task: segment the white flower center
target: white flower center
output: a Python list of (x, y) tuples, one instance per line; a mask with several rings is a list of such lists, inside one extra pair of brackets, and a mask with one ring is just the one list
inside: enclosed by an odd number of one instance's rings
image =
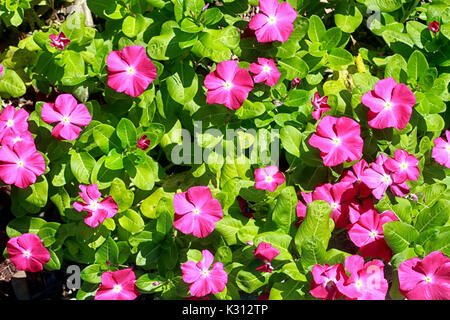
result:
[(378, 235), (377, 231), (373, 230), (369, 233), (370, 235), (370, 236), (374, 238), (378, 236)]
[(361, 280), (357, 280), (355, 283), (356, 288), (359, 289), (361, 288), (362, 284)]
[(390, 175), (384, 174), (382, 180), (383, 183), (390, 185), (392, 183), (392, 179), (391, 179)]
[(131, 75), (130, 76), (135, 74), (136, 72), (135, 68), (132, 66), (128, 66), (126, 70), (127, 75)]
[(333, 139), (332, 142), (334, 144), (337, 146), (341, 144), (341, 139), (337, 137)]
[(193, 211), (194, 216), (195, 215), (198, 215), (200, 212), (201, 211), (197, 208), (196, 207)]
[(29, 258), (31, 257), (31, 252), (28, 250), (27, 250), (23, 251), (23, 253), (24, 257)]
[(201, 272), (203, 277), (208, 277), (209, 275), (209, 270), (202, 270), (202, 272)]
[(224, 88), (226, 89), (230, 89), (234, 86), (233, 85), (231, 81), (226, 81), (224, 84)]
[(114, 285), (113, 290), (114, 292), (118, 293), (122, 290), (122, 286), (120, 285)]
[(265, 181), (269, 183), (271, 183), (273, 180), (274, 179), (270, 176), (266, 176)]
[(90, 201), (90, 205), (92, 209), (93, 211), (94, 209), (94, 211), (98, 209), (99, 205), (98, 202), (94, 201), (92, 201), (91, 203)]
[(450, 152), (450, 141), (446, 146), (446, 150), (449, 154)]
[(263, 68), (263, 71), (267, 73), (269, 73), (271, 70), (271, 68), (267, 65), (266, 64)]
[(64, 124), (68, 124), (70, 123), (70, 119), (69, 116), (63, 116), (61, 120), (63, 124), (64, 122)]
[(9, 119), (6, 124), (7, 127), (12, 127), (14, 124), (14, 120), (10, 119)]
[(275, 16), (269, 16), (267, 21), (268, 21), (269, 24), (275, 24), (277, 20)]
[(400, 165), (401, 170), (406, 170), (408, 168), (408, 164), (404, 162), (403, 161)]
[(390, 101), (388, 101), (383, 105), (385, 106), (385, 110), (391, 110), (393, 105)]
[(430, 283), (432, 282), (432, 278), (430, 276), (426, 276), (424, 279), (425, 282)]
[(16, 143), (23, 140), (19, 137), (17, 137), (13, 139), (13, 143)]
[(21, 160), (20, 159), (17, 163), (18, 168), (19, 167), (23, 167), (24, 166), (24, 162)]
[(332, 204), (331, 202), (331, 206), (333, 209), (337, 209), (339, 206), (339, 204), (334, 202)]

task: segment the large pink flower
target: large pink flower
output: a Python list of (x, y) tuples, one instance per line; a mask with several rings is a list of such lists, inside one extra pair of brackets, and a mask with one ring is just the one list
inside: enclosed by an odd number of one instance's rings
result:
[(82, 129), (78, 126), (87, 126), (91, 122), (92, 118), (87, 108), (84, 104), (78, 104), (77, 100), (70, 94), (61, 94), (56, 98), (55, 103), (44, 103), (41, 113), (43, 121), (49, 124), (57, 122), (59, 123), (52, 129), (52, 135), (59, 140), (66, 140), (71, 141), (77, 139)]
[(255, 179), (255, 188), (262, 190), (267, 190), (271, 192), (275, 191), (277, 187), (285, 182), (285, 178), (283, 174), (279, 171), (278, 167), (274, 166), (267, 166), (263, 168), (259, 168), (254, 171)]
[(315, 91), (314, 97), (311, 101), (312, 104), (314, 108), (312, 115), (316, 120), (319, 120), (323, 114), (330, 110), (331, 108), (328, 104), (328, 96), (325, 96), (321, 97), (319, 93)]
[(253, 81), (249, 73), (246, 69), (240, 69), (237, 62), (233, 60), (226, 61), (223, 61), (217, 64), (216, 70), (205, 77), (204, 84), (207, 90), (207, 104), (222, 104), (233, 110), (239, 109), (247, 98), (248, 94), (253, 88)]
[(301, 194), (303, 201), (299, 200), (296, 206), (296, 214), (298, 219), (294, 225), (298, 228), (306, 217), (307, 208), (308, 204), (312, 202), (313, 201), (312, 197), (313, 193), (312, 192), (308, 193), (301, 192)]
[(385, 241), (384, 236), (383, 225), (388, 222), (393, 221), (398, 221), (397, 216), (391, 211), (386, 211), (380, 214), (379, 214), (374, 210), (370, 210), (360, 215), (358, 221), (349, 227), (348, 235), (354, 244), (360, 248), (361, 257), (371, 257), (382, 258), (387, 262), (391, 261), (392, 251)]
[(316, 264), (312, 269), (312, 274), (313, 278), (311, 282), (311, 287), (310, 291), (311, 295), (317, 298), (321, 298), (324, 300), (333, 300), (341, 298), (343, 295), (339, 290), (337, 285), (342, 286), (348, 278), (345, 272), (344, 268), (342, 264), (336, 264), (331, 266), (327, 264), (322, 265)]
[(183, 282), (190, 283), (190, 295), (197, 297), (201, 297), (211, 293), (214, 294), (221, 292), (224, 290), (228, 280), (228, 276), (223, 268), (223, 264), (219, 262), (214, 263), (211, 271), (210, 268), (215, 257), (207, 250), (202, 250), (203, 259), (196, 263), (193, 261), (189, 261), (181, 265), (182, 275)]
[(352, 187), (351, 183), (347, 182), (340, 182), (335, 184), (323, 184), (317, 187), (314, 191), (312, 196), (313, 200), (322, 200), (327, 202), (331, 206), (332, 210), (331, 217), (335, 223), (336, 228), (342, 228), (347, 226), (349, 214), (349, 208), (350, 202), (356, 195), (355, 191)]
[(397, 149), (394, 155), (394, 159), (390, 158), (385, 160), (384, 166), (392, 172), (392, 177), (395, 183), (402, 183), (406, 181), (416, 181), (419, 176), (419, 170), (418, 166), (419, 160), (414, 156), (410, 154), (406, 151), (402, 149)]
[(266, 85), (271, 86), (275, 86), (278, 81), (280, 77), (280, 73), (277, 68), (273, 60), (273, 59), (258, 58), (258, 63), (252, 63), (249, 67), (249, 71), (254, 74), (254, 82), (256, 83), (265, 82)]
[(367, 300), (385, 300), (388, 289), (388, 283), (384, 276), (384, 265), (382, 261), (377, 259), (368, 262), (364, 264), (364, 259), (358, 255), (355, 255), (345, 258), (345, 268), (351, 275), (342, 286), (341, 282), (337, 284), (339, 291), (343, 293), (348, 299)]
[(41, 239), (35, 234), (29, 233), (25, 233), (21, 235), (10, 239), (7, 244), (7, 251), (10, 259), (14, 264), (18, 270), (33, 272), (38, 272), (43, 270), (43, 265), (49, 262), (50, 258), (50, 253), (43, 245)]
[(147, 88), (157, 77), (157, 71), (155, 66), (147, 55), (144, 47), (136, 45), (126, 47), (119, 51), (114, 51), (110, 52), (107, 58), (108, 73), (108, 86), (118, 92), (122, 92), (133, 97), (137, 97), (143, 93)]
[(254, 257), (260, 259), (264, 264), (257, 268), (255, 269), (259, 271), (272, 273), (272, 269), (271, 262), (280, 252), (277, 248), (273, 247), (270, 243), (262, 242), (260, 242), (257, 248), (253, 251), (254, 253)]
[(27, 121), (29, 117), (28, 113), (25, 109), (21, 108), (17, 110), (11, 105), (5, 107), (2, 111), (0, 115), (0, 139), (2, 139), (4, 135), (12, 134), (15, 135), (20, 134), (28, 130), (28, 123)]
[(79, 185), (80, 190), (79, 195), (85, 203), (77, 201), (73, 203), (73, 208), (79, 212), (83, 211), (87, 211), (88, 213), (84, 220), (86, 224), (93, 228), (97, 227), (101, 223), (103, 223), (105, 219), (114, 217), (118, 211), (118, 206), (114, 199), (110, 196), (107, 197), (100, 201), (101, 193), (100, 193), (96, 184), (92, 184), (87, 186)]
[(411, 117), (412, 109), (416, 102), (416, 99), (413, 93), (406, 85), (401, 83), (399, 84), (392, 78), (387, 78), (377, 82), (374, 89), (364, 94), (361, 98), (362, 103), (369, 108), (368, 117), (369, 124), (372, 128), (381, 129), (393, 127), (399, 130), (405, 128)]
[(135, 284), (136, 282), (136, 277), (131, 267), (126, 269), (120, 270), (112, 272), (110, 271), (103, 273), (101, 279), (101, 283), (95, 295), (95, 300), (135, 300), (139, 293)]
[(338, 165), (346, 161), (355, 161), (362, 157), (363, 141), (360, 135), (360, 125), (355, 121), (346, 117), (336, 118), (328, 115), (323, 117), (317, 126), (316, 131), (309, 140), (309, 144), (314, 147), (320, 149), (324, 165), (330, 167)]
[(197, 237), (203, 238), (210, 234), (215, 229), (215, 223), (221, 220), (223, 216), (223, 212), (220, 202), (212, 197), (209, 187), (199, 186), (189, 188), (186, 192), (175, 194), (173, 203), (175, 211), (174, 222), (174, 227), (182, 232), (186, 234), (192, 234)]
[(69, 45), (70, 41), (70, 39), (66, 38), (65, 34), (62, 32), (61, 31), (58, 35), (52, 34), (48, 37), (51, 39), (50, 44), (50, 46), (55, 47), (59, 50), (63, 50), (65, 47)]
[(402, 197), (406, 195), (410, 190), (406, 182), (401, 183), (397, 183), (393, 180), (392, 176), (392, 172), (387, 169), (384, 164), (387, 159), (386, 155), (380, 154), (375, 162), (371, 164), (370, 168), (365, 169), (364, 173), (361, 178), (362, 180), (372, 191), (373, 196), (378, 200), (382, 199), (388, 187), (390, 187), (391, 191), (397, 196)]
[(0, 178), (7, 184), (13, 184), (18, 187), (24, 189), (36, 182), (36, 178), (45, 172), (45, 161), (43, 155), (37, 152), (34, 143), (18, 142), (11, 147), (5, 144), (0, 149)]
[(445, 132), (447, 140), (441, 137), (437, 138), (433, 141), (435, 145), (432, 150), (432, 158), (436, 160), (435, 161), (444, 166), (448, 168), (450, 168), (450, 131), (446, 129), (446, 132)]
[(271, 42), (277, 40), (282, 42), (286, 42), (290, 36), (293, 30), (293, 22), (297, 17), (297, 13), (288, 2), (279, 3), (278, 0), (260, 0), (259, 5), (259, 13), (253, 17), (249, 24), (249, 29), (255, 30), (255, 34), (258, 42)]
[(34, 140), (32, 134), (27, 130), (24, 131), (20, 133), (10, 132), (4, 135), (3, 136), (0, 140), (0, 144), (8, 146), (12, 148), (15, 144), (20, 142), (30, 144), (34, 144)]
[(440, 251), (433, 251), (422, 260), (417, 257), (405, 261), (401, 263), (398, 269), (398, 273), (400, 288), (400, 292), (409, 300), (450, 300), (450, 259), (442, 254)]
[(362, 158), (360, 161), (352, 166), (352, 170), (345, 170), (340, 181), (343, 182), (348, 182), (352, 183), (355, 190), (358, 195), (362, 198), (366, 198), (371, 195), (371, 191), (363, 181), (362, 183), (362, 177), (364, 170), (368, 168), (367, 162)]

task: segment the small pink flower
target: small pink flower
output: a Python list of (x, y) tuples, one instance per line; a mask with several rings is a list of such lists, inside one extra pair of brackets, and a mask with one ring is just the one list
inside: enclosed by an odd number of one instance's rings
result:
[(253, 78), (255, 83), (265, 82), (266, 85), (271, 86), (275, 86), (278, 81), (280, 77), (280, 73), (277, 68), (273, 60), (273, 59), (258, 58), (258, 63), (252, 63), (249, 67), (249, 71), (255, 75)]
[(62, 32), (61, 31), (58, 35), (52, 34), (48, 37), (51, 39), (50, 45), (53, 47), (55, 47), (59, 50), (63, 50), (66, 46), (68, 46), (70, 42), (70, 39), (66, 38), (65, 34)]
[(345, 282), (344, 284), (338, 283), (338, 288), (348, 299), (367, 300), (385, 300), (388, 289), (388, 283), (384, 276), (384, 265), (382, 261), (377, 259), (371, 261), (364, 264), (364, 259), (360, 256), (354, 255), (346, 258), (345, 261), (345, 268), (351, 275)]
[(318, 92), (315, 92), (314, 97), (311, 101), (312, 104), (314, 108), (312, 115), (316, 120), (319, 120), (323, 114), (330, 110), (331, 108), (328, 104), (328, 96), (325, 96), (321, 97)]
[(234, 110), (239, 109), (247, 98), (248, 94), (253, 88), (253, 81), (249, 73), (246, 69), (240, 69), (237, 62), (233, 60), (226, 61), (223, 61), (217, 64), (216, 70), (206, 76), (204, 82), (206, 89), (208, 89), (207, 94), (207, 104), (223, 104), (228, 108)]
[(264, 242), (260, 242), (257, 248), (253, 251), (254, 253), (254, 257), (263, 261), (265, 263), (259, 267), (255, 269), (262, 272), (267, 272), (272, 273), (273, 269), (271, 265), (271, 261), (278, 255), (279, 255), (280, 251), (269, 243)]
[(419, 160), (414, 156), (402, 149), (397, 149), (394, 155), (394, 159), (389, 158), (385, 161), (384, 166), (392, 172), (392, 177), (395, 183), (402, 183), (406, 181), (416, 181), (419, 176), (419, 170), (418, 166)]
[(406, 195), (410, 191), (408, 185), (404, 182), (399, 184), (394, 181), (392, 177), (392, 172), (387, 169), (384, 164), (387, 159), (386, 155), (380, 154), (375, 162), (371, 164), (370, 168), (365, 169), (363, 176), (361, 178), (364, 183), (371, 189), (374, 197), (379, 200), (382, 199), (388, 187), (390, 187), (391, 191), (397, 196), (402, 197)]
[(44, 173), (46, 167), (44, 158), (41, 154), (37, 152), (34, 143), (29, 143), (23, 142), (21, 143), (17, 143), (11, 147), (5, 144), (0, 149), (0, 178), (7, 184), (13, 184), (19, 188), (24, 189), (36, 182), (36, 178)]
[(101, 283), (95, 295), (95, 300), (135, 300), (139, 293), (135, 284), (136, 282), (136, 276), (131, 268), (128, 268), (112, 272), (110, 271), (103, 273), (101, 279)]
[(113, 51), (108, 54), (107, 63), (109, 73), (108, 76), (108, 86), (118, 92), (122, 92), (133, 97), (137, 97), (143, 93), (147, 88), (157, 77), (157, 71), (155, 66), (152, 61), (148, 58), (144, 47), (136, 45), (126, 47), (119, 51)]
[(279, 3), (278, 0), (260, 0), (259, 5), (259, 13), (254, 16), (253, 17), (249, 24), (249, 28), (256, 31), (255, 32), (258, 42), (271, 42), (277, 40), (282, 42), (286, 42), (290, 36), (293, 30), (293, 22), (297, 17), (297, 13), (288, 2)]
[(450, 300), (450, 259), (442, 254), (440, 251), (433, 251), (422, 260), (417, 257), (405, 261), (401, 263), (398, 269), (398, 275), (400, 287), (400, 292), (409, 300)]
[(393, 127), (400, 130), (405, 128), (411, 117), (412, 109), (416, 102), (416, 99), (412, 91), (403, 83), (398, 83), (391, 77), (377, 82), (374, 89), (364, 94), (361, 98), (362, 103), (370, 109), (368, 113), (368, 122), (371, 127), (377, 129), (382, 129), (390, 127)]
[(392, 251), (385, 241), (384, 236), (383, 225), (388, 222), (393, 221), (398, 221), (397, 216), (391, 211), (386, 211), (380, 214), (379, 214), (374, 210), (370, 210), (360, 215), (358, 221), (349, 227), (348, 235), (354, 244), (360, 248), (361, 257), (370, 257), (383, 258), (386, 262), (390, 262), (392, 255)]
[(211, 271), (210, 268), (213, 262), (214, 257), (209, 250), (202, 250), (203, 259), (196, 263), (193, 261), (189, 261), (181, 265), (182, 274), (182, 278), (185, 283), (191, 283), (190, 288), (190, 295), (197, 297), (202, 297), (210, 293), (215, 294), (223, 291), (228, 281), (228, 276), (223, 267), (223, 263), (219, 262), (214, 263)]
[(9, 105), (4, 108), (0, 114), (0, 140), (6, 135), (18, 135), (28, 130), (28, 123), (27, 121), (29, 117), (28, 113), (25, 109), (21, 108), (17, 110), (12, 106)]
[(203, 238), (210, 234), (215, 229), (215, 223), (221, 220), (223, 216), (223, 212), (220, 202), (212, 197), (209, 187), (199, 186), (189, 188), (186, 192), (175, 194), (173, 203), (175, 211), (174, 224), (175, 228), (186, 234), (192, 234), (197, 237)]
[(79, 192), (79, 196), (83, 199), (84, 203), (77, 201), (73, 203), (73, 208), (79, 212), (83, 211), (87, 211), (88, 213), (84, 220), (86, 224), (93, 228), (97, 227), (101, 223), (103, 223), (106, 218), (111, 218), (115, 216), (118, 211), (118, 206), (114, 199), (110, 196), (107, 197), (100, 201), (101, 194), (98, 189), (97, 184), (92, 184), (87, 186), (83, 185), (79, 185), (81, 192)]
[(446, 132), (445, 132), (447, 140), (441, 137), (434, 139), (434, 143), (435, 147), (433, 147), (432, 152), (432, 158), (438, 163), (448, 168), (450, 168), (450, 131), (446, 129)]
[(313, 193), (312, 192), (308, 193), (301, 192), (301, 194), (303, 201), (301, 200), (297, 203), (296, 208), (296, 214), (298, 219), (294, 225), (298, 228), (306, 217), (307, 209), (307, 205), (313, 201), (312, 197)]
[(427, 29), (433, 32), (433, 33), (435, 37), (438, 31), (439, 33), (440, 26), (439, 22), (435, 20), (434, 21), (430, 23)]
[(309, 140), (309, 144), (314, 147), (320, 149), (324, 165), (330, 167), (338, 165), (346, 161), (354, 161), (360, 159), (362, 155), (362, 151), (364, 142), (360, 135), (360, 126), (356, 121), (345, 117), (337, 118), (327, 115), (322, 118), (317, 126), (316, 131)]
[(341, 298), (343, 295), (338, 288), (338, 283), (342, 286), (344, 282), (348, 279), (342, 264), (336, 264), (331, 266), (327, 264), (322, 265), (316, 264), (312, 269), (312, 274), (313, 278), (311, 282), (311, 287), (310, 291), (311, 295), (317, 298), (321, 298), (324, 300), (333, 300)]
[(351, 184), (347, 182), (340, 182), (333, 185), (328, 183), (320, 185), (315, 189), (312, 196), (313, 200), (322, 200), (327, 202), (331, 206), (332, 210), (331, 217), (335, 223), (335, 228), (342, 228), (347, 226), (349, 214), (349, 208), (350, 202), (356, 195), (355, 190), (351, 188)]
[(364, 172), (364, 170), (368, 168), (367, 162), (362, 158), (360, 161), (352, 166), (352, 170), (348, 170), (344, 171), (343, 176), (342, 174), (341, 182), (348, 182), (352, 183), (355, 190), (358, 195), (362, 198), (366, 198), (371, 195), (371, 190), (363, 183), (361, 179)]
[(7, 251), (10, 259), (14, 264), (18, 270), (33, 272), (38, 272), (43, 270), (43, 265), (49, 262), (50, 258), (50, 253), (43, 245), (41, 239), (35, 234), (29, 233), (25, 233), (21, 235), (10, 239), (7, 244)]
[(267, 190), (271, 192), (275, 191), (279, 185), (281, 185), (285, 182), (285, 178), (283, 174), (279, 171), (278, 167), (274, 166), (267, 166), (264, 168), (259, 168), (254, 171), (255, 179), (255, 188), (262, 190)]
[(295, 77), (291, 82), (291, 88), (294, 88), (300, 85), (301, 81), (302, 80), (298, 77)]
[(146, 135), (142, 135), (138, 140), (137, 143), (137, 147), (145, 151), (149, 148), (151, 141), (149, 138), (148, 140)]
[(32, 134), (27, 130), (20, 133), (18, 133), (10, 132), (4, 135), (3, 136), (1, 140), (0, 138), (0, 144), (5, 145), (11, 148), (17, 143), (21, 143), (34, 144), (34, 140)]
[(78, 126), (87, 126), (91, 122), (92, 118), (87, 108), (84, 104), (78, 104), (77, 100), (70, 94), (61, 94), (56, 98), (55, 103), (44, 103), (41, 113), (43, 121), (50, 124), (57, 122), (59, 123), (52, 129), (52, 135), (59, 140), (66, 140), (71, 141), (77, 139), (82, 129)]

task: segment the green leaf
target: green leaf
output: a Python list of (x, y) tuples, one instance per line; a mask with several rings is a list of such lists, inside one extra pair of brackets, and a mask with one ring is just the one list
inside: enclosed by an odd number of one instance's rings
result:
[(288, 152), (293, 155), (297, 157), (297, 158), (300, 157), (300, 146), (302, 142), (302, 134), (298, 129), (294, 127), (289, 125), (285, 125), (285, 126), (281, 128), (280, 137), (282, 144), (283, 148)]
[(0, 80), (0, 96), (18, 98), (26, 93), (26, 87), (23, 81), (15, 71), (4, 67)]
[(119, 218), (118, 221), (120, 226), (131, 233), (131, 234), (135, 234), (140, 232), (144, 230), (145, 224), (140, 214), (131, 209), (127, 209), (127, 210), (121, 213)]
[(363, 16), (356, 5), (354, 5), (353, 1), (349, 4), (344, 1), (340, 1), (334, 13), (334, 19), (336, 26), (346, 33), (353, 33), (359, 26), (363, 20)]
[(444, 255), (449, 256), (450, 256), (450, 231), (446, 231), (448, 232), (443, 232), (437, 235), (436, 238), (425, 243), (424, 248), (427, 255), (432, 252), (435, 251), (441, 251)]
[(193, 68), (187, 63), (176, 63), (172, 69), (170, 70), (172, 74), (166, 79), (167, 88), (170, 96), (175, 101), (181, 104), (185, 104), (190, 101), (194, 98), (198, 90), (198, 77)]
[(118, 205), (118, 211), (119, 213), (124, 211), (128, 209), (132, 206), (134, 198), (134, 193), (130, 190), (127, 189), (125, 184), (122, 180), (118, 178), (114, 178), (110, 190), (110, 194)]
[(42, 207), (46, 206), (48, 199), (48, 183), (45, 176), (43, 175), (37, 178), (35, 183), (24, 189), (13, 187), (11, 193), (11, 197), (13, 204), (17, 204), (29, 212), (34, 213), (38, 213)]
[(127, 37), (132, 38), (136, 37), (139, 33), (143, 31), (145, 27), (145, 18), (141, 15), (143, 14), (138, 14), (134, 17), (135, 16), (127, 16), (124, 20), (122, 26), (122, 31)]
[(122, 118), (119, 122), (117, 126), (117, 135), (121, 141), (122, 145), (123, 148), (129, 147), (127, 148), (135, 147), (137, 144), (137, 134), (136, 129), (132, 121), (127, 118)]
[(439, 199), (432, 207), (426, 208), (419, 213), (416, 218), (415, 224), (415, 228), (421, 233), (426, 230), (434, 227), (441, 226), (447, 223), (449, 216), (450, 201), (443, 199)]
[(68, 50), (63, 52), (62, 61), (64, 64), (64, 74), (61, 80), (62, 84), (68, 86), (74, 86), (83, 82), (86, 78), (85, 63), (81, 54), (72, 50)]
[(345, 66), (352, 63), (353, 61), (353, 57), (351, 53), (344, 49), (340, 48), (333, 48), (329, 53), (328, 58), (328, 62), (332, 67), (341, 66)]
[(269, 300), (303, 300), (304, 298), (305, 292), (309, 291), (309, 288), (307, 286), (307, 282), (301, 282), (290, 279), (282, 282), (275, 282), (270, 291)]
[(132, 182), (137, 187), (142, 190), (152, 190), (157, 179), (158, 165), (151, 157), (145, 155), (139, 164), (135, 165), (125, 158), (124, 165), (125, 169), (129, 175)]
[(230, 215), (226, 215), (228, 216), (225, 216), (219, 221), (215, 224), (215, 230), (217, 231), (223, 236), (225, 240), (228, 245), (233, 245), (237, 243), (237, 240), (236, 235), (239, 230), (243, 226), (241, 221), (230, 216)]
[(235, 114), (238, 118), (243, 120), (245, 119), (249, 119), (257, 117), (263, 114), (266, 110), (265, 106), (263, 103), (259, 102), (252, 102), (247, 99), (246, 99), (241, 107), (237, 110), (236, 110)]
[(384, 235), (386, 241), (393, 251), (394, 253), (398, 253), (404, 250), (409, 247), (414, 240), (419, 236), (419, 232), (412, 226), (406, 223), (399, 221), (391, 221), (383, 225)]
[(314, 265), (318, 264), (322, 265), (326, 259), (326, 253), (325, 248), (321, 240), (314, 236), (311, 236), (301, 243), (301, 263), (305, 271), (310, 271)]
[(164, 197), (159, 200), (156, 210), (157, 211), (156, 215), (157, 215), (156, 231), (162, 234), (168, 234), (172, 230), (174, 217), (173, 214), (173, 207), (172, 200)]
[(118, 252), (118, 247), (115, 241), (110, 237), (108, 237), (104, 243), (98, 248), (95, 254), (95, 263), (100, 264), (107, 263), (108, 260), (111, 264), (117, 264), (118, 260), (119, 250)]
[(37, 234), (42, 226), (46, 224), (46, 221), (43, 219), (34, 217), (24, 216), (25, 217), (16, 218), (9, 222), (6, 228), (6, 232), (9, 238), (17, 237), (25, 233), (32, 233)]
[(74, 150), (70, 150), (69, 153), (71, 155), (70, 162), (71, 170), (74, 176), (80, 183), (85, 184), (90, 184), (90, 176), (94, 167), (96, 163), (95, 159), (91, 156), (88, 152), (82, 151), (78, 153)]
[(427, 61), (425, 57), (420, 51), (416, 50), (411, 55), (408, 60), (407, 67), (408, 78), (413, 81), (417, 81), (421, 75), (427, 72), (429, 66)]
[(326, 29), (324, 23), (323, 23), (321, 18), (316, 15), (312, 15), (309, 20), (308, 36), (311, 41), (316, 42), (318, 42), (323, 41), (326, 33)]
[(276, 202), (275, 207), (272, 213), (272, 221), (282, 230), (286, 233), (289, 233), (290, 229), (295, 221), (296, 219), (296, 210), (295, 210), (298, 199), (294, 187), (290, 186), (283, 189), (278, 197)]
[(121, 151), (120, 143), (117, 138), (114, 134), (116, 130), (115, 128), (109, 125), (105, 124), (101, 124), (93, 128), (93, 134), (94, 140), (98, 147), (102, 150), (104, 154), (108, 154), (110, 150), (114, 148), (119, 151)]
[(82, 270), (80, 275), (82, 280), (83, 280), (90, 283), (95, 284), (101, 283), (101, 276), (103, 272), (100, 265), (98, 264), (91, 264)]
[(295, 56), (295, 57), (287, 59), (280, 60), (278, 63), (281, 69), (284, 69), (286, 72), (286, 78), (287, 80), (291, 80), (297, 77), (302, 78), (303, 78), (308, 74), (309, 68), (306, 62), (301, 58), (297, 56)]
[(260, 273), (259, 271), (253, 270), (250, 272), (245, 270), (241, 270), (237, 273), (236, 278), (236, 283), (239, 288), (240, 289), (244, 291), (244, 292), (251, 293), (255, 291), (267, 283), (267, 278)]

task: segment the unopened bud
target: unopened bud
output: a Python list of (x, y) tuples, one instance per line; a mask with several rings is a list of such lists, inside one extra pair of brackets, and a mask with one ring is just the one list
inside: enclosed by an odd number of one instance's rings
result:
[(297, 77), (293, 79), (291, 83), (291, 87), (294, 88), (298, 86), (299, 84), (300, 86), (301, 80), (299, 77)]

